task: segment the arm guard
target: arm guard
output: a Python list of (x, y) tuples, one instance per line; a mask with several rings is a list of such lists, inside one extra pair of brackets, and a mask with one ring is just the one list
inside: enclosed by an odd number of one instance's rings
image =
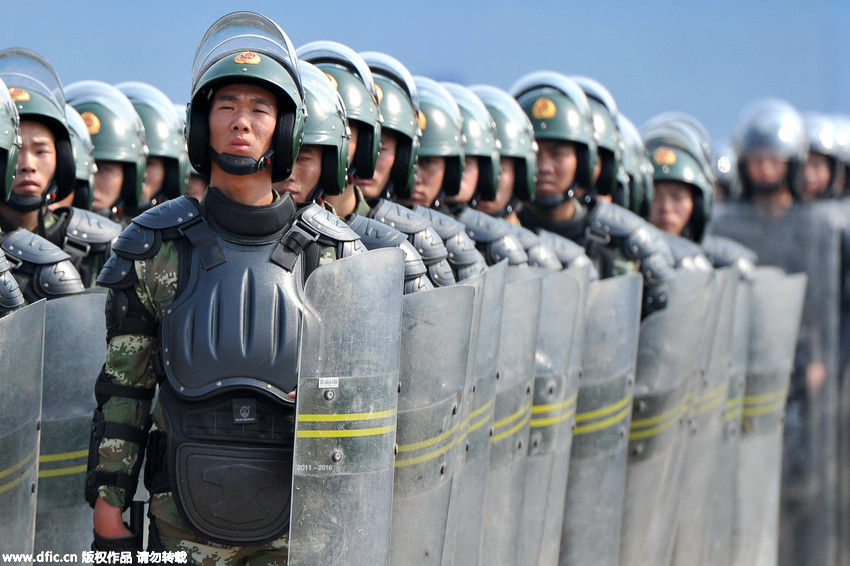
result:
[(514, 232), (526, 252), (528, 256), (529, 265), (553, 271), (559, 271), (564, 267), (553, 249), (533, 232), (520, 226), (511, 225), (514, 226)]
[(639, 263), (639, 268), (644, 280), (644, 301), (643, 312), (644, 316), (664, 308), (667, 300), (666, 289), (667, 281), (673, 277), (672, 252), (651, 226), (638, 216), (619, 206), (597, 201), (588, 214), (588, 225), (586, 231), (586, 238), (589, 244), (599, 243), (608, 247), (620, 249), (626, 257)]
[(414, 210), (430, 221), (432, 226), (443, 241), (448, 253), (448, 261), (458, 283), (486, 271), (487, 265), (483, 255), (477, 249), (474, 242), (466, 233), (464, 225), (450, 216), (436, 210), (416, 205)]
[(702, 248), (705, 254), (715, 267), (719, 268), (734, 265), (739, 272), (747, 279), (752, 280), (755, 275), (755, 267), (758, 261), (758, 256), (754, 251), (733, 240), (724, 237), (713, 235), (706, 235), (702, 242)]
[(70, 261), (69, 255), (44, 238), (24, 229), (18, 229), (5, 235), (0, 245), (7, 258), (12, 270), (19, 278), (19, 283), (23, 280), (22, 290), (26, 299), (33, 301), (43, 298), (51, 299), (83, 292), (84, 287), (79, 274)]
[(554, 251), (564, 268), (579, 267), (587, 265), (590, 266), (590, 280), (597, 280), (599, 277), (596, 268), (587, 256), (583, 247), (573, 241), (552, 232), (540, 230), (538, 236)]
[(24, 305), (24, 298), (16, 280), (12, 275), (10, 266), (4, 254), (0, 254), (0, 317)]
[(708, 272), (713, 270), (713, 266), (700, 246), (690, 240), (667, 233), (656, 230), (657, 234), (663, 239), (670, 249), (674, 260), (673, 266), (677, 269), (688, 271)]
[(509, 265), (525, 265), (529, 264), (529, 258), (518, 238), (513, 232), (512, 225), (501, 219), (492, 217), (479, 211), (467, 207), (457, 216), (457, 220), (465, 225), (467, 234), (476, 244), (477, 248), (481, 251), (489, 265), (493, 265), (504, 259), (508, 260)]

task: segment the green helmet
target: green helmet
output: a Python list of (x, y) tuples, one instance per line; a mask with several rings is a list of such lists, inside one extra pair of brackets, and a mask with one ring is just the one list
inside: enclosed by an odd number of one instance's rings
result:
[(130, 99), (143, 122), (150, 156), (163, 158), (165, 166), (165, 174), (161, 191), (166, 199), (172, 199), (184, 194), (188, 176), (188, 154), (184, 134), (184, 120), (177, 112), (172, 102), (163, 92), (149, 84), (130, 81), (115, 86)]
[(697, 242), (701, 241), (704, 231), (710, 220), (714, 203), (715, 180), (710, 162), (706, 158), (703, 142), (698, 131), (686, 122), (673, 120), (666, 122), (655, 119), (650, 120), (641, 130), (643, 139), (654, 166), (653, 182), (666, 181), (675, 181), (687, 184), (691, 188), (694, 206), (683, 235)]
[(5, 84), (0, 79), (0, 176), (0, 182), (4, 183), (0, 191), (0, 195), (4, 202), (8, 201), (16, 171), (18, 152), (22, 144), (17, 109)]
[(803, 174), (809, 146), (807, 132), (801, 115), (793, 106), (784, 100), (770, 98), (757, 100), (744, 107), (737, 117), (733, 131), (733, 148), (738, 158), (737, 163), (742, 189), (742, 197), (746, 199), (751, 198), (753, 192), (770, 192), (776, 190), (777, 186), (765, 186), (752, 182), (747, 173), (747, 162), (751, 155), (758, 152), (766, 152), (788, 161), (788, 173), (785, 180), (793, 196), (797, 199), (802, 193)]
[(91, 210), (92, 206), (94, 185), (94, 177), (97, 170), (94, 155), (94, 147), (85, 122), (82, 117), (72, 105), (66, 103), (65, 110), (70, 132), (76, 167), (76, 185), (74, 195), (74, 206), (80, 208)]
[(65, 115), (65, 97), (60, 80), (50, 63), (40, 55), (28, 49), (13, 48), (0, 51), (0, 77), (5, 83), (16, 106), (20, 118), (38, 121), (48, 127), (54, 135), (56, 154), (56, 169), (52, 185), (43, 196), (25, 197), (13, 194), (9, 195), (9, 204), (22, 210), (26, 209), (31, 210), (37, 209), (50, 199), (60, 200), (71, 194), (75, 187), (75, 166), (69, 131)]
[[(252, 12), (235, 12), (220, 18), (207, 30), (196, 51), (192, 71), (192, 95), (187, 111), (186, 135), (190, 162), (200, 174), (209, 177), (213, 160), (226, 172), (236, 175), (250, 174), (271, 166), (273, 182), (281, 181), (289, 176), (301, 144), (305, 114), (304, 96), (294, 47), (283, 30), (269, 18)], [(271, 91), (277, 98), (278, 114), (271, 149), (258, 160), (227, 154), (216, 154), (210, 146), (208, 116), (215, 91), (224, 86), (242, 83), (254, 84)]]
[(420, 143), (419, 156), (430, 157), (445, 157), (446, 165), (441, 191), (445, 196), (454, 196), (459, 193), (465, 158), (465, 144), (463, 132), (463, 117), (460, 109), (451, 94), (442, 85), (427, 77), (415, 76), (414, 80), (419, 94), (420, 105), (419, 124), (422, 134)]
[(300, 58), (314, 64), (327, 74), (340, 94), (345, 105), (346, 113), (350, 126), (357, 126), (358, 132), (355, 154), (351, 166), (350, 177), (371, 178), (374, 174), (380, 147), (380, 136), (382, 119), (375, 82), (370, 69), (361, 56), (347, 46), (331, 41), (315, 41), (300, 47), (297, 52)]
[(315, 66), (305, 61), (301, 61), (300, 66), (303, 86), (305, 90), (308, 118), (305, 123), (303, 145), (317, 145), (322, 147), (322, 169), (318, 185), (307, 200), (312, 201), (324, 194), (337, 195), (342, 193), (347, 182), (347, 165), (350, 139), (351, 135), (345, 113), (345, 108), (342, 100), (325, 73)]
[[(514, 83), (509, 92), (518, 102), (533, 125), (535, 140), (554, 140), (571, 142), (576, 146), (577, 160), (577, 169), (573, 185), (562, 198), (566, 199), (571, 197), (575, 187), (582, 187), (593, 192), (593, 173), (598, 159), (596, 138), (593, 123), (593, 115), (586, 96), (576, 83), (564, 75), (553, 71), (536, 71), (523, 76)], [(541, 206), (557, 206), (560, 202), (541, 202), (539, 196), (534, 201)]]
[(582, 76), (571, 77), (586, 94), (593, 114), (594, 129), (596, 133), (602, 167), (596, 186), (598, 193), (605, 195), (614, 194), (616, 188), (622, 162), (623, 148), (623, 140), (616, 123), (618, 112), (616, 104), (612, 95), (603, 85), (593, 79)]
[(647, 155), (645, 146), (638, 130), (634, 124), (622, 114), (618, 114), (617, 119), (618, 128), (622, 135), (624, 148), (623, 157), (623, 169), (627, 177), (625, 186), (618, 189), (614, 196), (614, 202), (629, 209), (639, 215), (645, 217), (648, 213), (647, 189), (646, 185), (647, 179), (646, 171)]
[(479, 179), (476, 187), (475, 198), (490, 201), (495, 199), (501, 173), (500, 158), (500, 142), (497, 135), (496, 124), (481, 99), (468, 88), (455, 83), (444, 82), (442, 84), (454, 98), (460, 109), (463, 116), (463, 129), (465, 140), (465, 155), (475, 157), (479, 162)]
[(112, 161), (121, 163), (123, 167), (123, 183), (120, 198), (112, 206), (122, 209), (125, 214), (135, 214), (139, 207), (145, 174), (148, 151), (143, 123), (129, 99), (116, 88), (109, 84), (98, 81), (87, 80), (73, 83), (66, 88), (67, 100), (81, 115), (87, 126), (94, 148), (94, 157), (97, 162)]
[(500, 158), (513, 158), (516, 162), (516, 176), (514, 184), (514, 198), (526, 201), (533, 200), (537, 173), (537, 145), (535, 141), (533, 127), (528, 117), (516, 100), (503, 90), (489, 85), (474, 85), (469, 87), (482, 101), (496, 124), (497, 134), (500, 144)]
[(394, 194), (401, 198), (411, 198), (417, 170), (417, 160), (421, 134), (419, 126), (419, 112), (420, 108), (418, 94), (413, 77), (404, 65), (389, 55), (376, 52), (364, 52), (360, 54), (369, 67), (374, 76), (381, 113), (383, 117), (382, 128), (395, 132), (397, 136), (396, 152), (389, 178), (387, 193)]

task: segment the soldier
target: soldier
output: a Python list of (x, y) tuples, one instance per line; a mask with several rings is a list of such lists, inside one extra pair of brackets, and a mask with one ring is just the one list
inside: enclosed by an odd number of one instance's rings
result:
[(65, 91), (69, 102), (83, 117), (94, 145), (94, 155), (97, 167), (92, 207), (95, 212), (125, 226), (138, 211), (142, 201), (141, 192), (145, 177), (148, 152), (143, 123), (129, 99), (115, 87), (99, 81), (79, 81), (68, 85)]
[(623, 168), (624, 176), (615, 196), (615, 203), (624, 207), (644, 218), (649, 215), (649, 204), (652, 200), (653, 192), (652, 176), (654, 168), (649, 160), (647, 152), (639, 132), (634, 124), (622, 114), (617, 114), (617, 125), (623, 137)]
[(50, 64), (39, 55), (31, 51), (22, 49), (8, 49), (0, 53), (0, 76), (8, 81), (9, 91), (21, 117), (22, 148), (18, 156), (16, 177), (8, 200), (0, 205), (0, 229), (7, 233), (21, 227), (44, 238), (61, 250), (61, 256), (68, 256), (86, 286), (90, 287), (109, 254), (112, 241), (117, 237), (120, 227), (85, 210), (71, 207), (64, 207), (49, 211), (48, 204), (72, 195), (76, 185), (76, 168), (68, 123), (65, 116), (65, 101), (60, 81)]
[(840, 163), (840, 149), (836, 139), (836, 131), (834, 121), (824, 114), (810, 112), (803, 115), (809, 142), (809, 150), (803, 174), (802, 196), (803, 200), (809, 200), (832, 197), (838, 193), (838, 182)]
[[(599, 165), (593, 115), (586, 95), (570, 78), (553, 72), (536, 72), (520, 78), (509, 91), (518, 101), (532, 123), (539, 149), (538, 160), (538, 179), (534, 199), (519, 212), (520, 221), (525, 226), (536, 231), (544, 230), (553, 232), (584, 245), (603, 277), (639, 270), (644, 278), (644, 315), (663, 308), (665, 303), (665, 281), (672, 276), (672, 256), (667, 246), (644, 221), (629, 211), (596, 198), (593, 187), (602, 186), (613, 189), (617, 176), (601, 177), (606, 168)], [(574, 197), (577, 192), (586, 195), (581, 200)], [(613, 160), (606, 170), (614, 168)], [(612, 141), (620, 138), (611, 134)]]
[[(293, 403), (297, 374), (298, 322), (303, 281), (322, 264), (363, 251), (357, 235), (319, 206), (310, 205), (297, 209), (291, 197), (273, 192), (272, 183), (288, 177), (299, 149), (305, 114), (298, 63), (288, 37), (274, 22), (256, 14), (241, 11), (221, 18), (208, 30), (196, 52), (187, 132), (190, 161), (199, 172), (210, 175), (211, 185), (201, 203), (185, 197), (168, 201), (136, 217), (115, 245), (115, 254), (98, 279), (111, 293), (107, 303), (108, 357), (95, 387), (98, 404), (92, 430), (86, 497), (94, 507), (94, 547), (103, 550), (135, 549), (139, 542), (121, 521), (121, 511), (131, 504), (144, 451), (147, 446), (146, 485), (152, 494), (150, 539), (153, 550), (187, 551), (191, 564), (287, 563), (287, 528), (289, 523), (294, 416)], [(150, 409), (158, 380), (161, 385), (153, 419), (157, 429), (148, 436)], [(272, 340), (244, 342), (243, 330)], [(211, 332), (224, 338), (208, 344), (202, 339)], [(253, 309), (245, 312), (244, 294), (251, 294)], [(215, 483), (221, 487), (208, 491), (194, 488)], [(192, 327), (197, 331), (187, 344), (185, 332)], [(243, 325), (233, 325), (234, 315), (243, 318)], [(220, 488), (224, 501), (214, 494)]]
[(141, 209), (152, 206), (184, 194), (188, 178), (188, 158), (185, 139), (183, 133), (184, 126), (183, 121), (171, 102), (164, 93), (152, 86), (141, 82), (124, 82), (115, 86), (128, 97), (133, 104), (144, 125), (146, 142), (149, 149), (149, 153), (146, 164), (145, 181), (142, 187)]

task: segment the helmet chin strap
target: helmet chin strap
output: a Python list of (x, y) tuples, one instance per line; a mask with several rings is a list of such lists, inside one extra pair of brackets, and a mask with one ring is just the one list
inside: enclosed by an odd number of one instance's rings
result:
[(572, 183), (564, 193), (560, 194), (540, 195), (536, 194), (532, 201), (537, 207), (548, 209), (553, 209), (568, 201), (574, 196), (576, 184)]
[(253, 174), (258, 172), (265, 168), (272, 166), (272, 157), (274, 154), (274, 148), (270, 149), (258, 160), (248, 156), (238, 156), (233, 154), (223, 153), (219, 153), (210, 148), (212, 159), (224, 172), (233, 175), (241, 176)]
[(49, 203), (51, 196), (56, 193), (56, 183), (54, 178), (50, 183), (45, 191), (40, 195), (19, 195), (14, 193), (10, 194), (7, 203), (9, 207), (18, 212), (32, 212), (41, 209)]
[(757, 183), (750, 180), (749, 184), (751, 191), (756, 194), (769, 194), (774, 193), (779, 191), (782, 186), (784, 181), (773, 183)]

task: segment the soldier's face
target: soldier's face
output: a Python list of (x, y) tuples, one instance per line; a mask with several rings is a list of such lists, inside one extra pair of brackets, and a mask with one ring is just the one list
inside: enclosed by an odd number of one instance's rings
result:
[(303, 203), (307, 201), (312, 190), (318, 185), (322, 170), (322, 147), (317, 145), (301, 145), (291, 176), (275, 187), (291, 194), (296, 203)]
[(118, 162), (102, 161), (97, 163), (98, 170), (95, 176), (93, 206), (93, 210), (101, 210), (111, 208), (120, 197), (123, 183), (123, 165)]
[(362, 191), (366, 197), (379, 197), (383, 192), (389, 180), (391, 170), (393, 166), (395, 159), (397, 144), (397, 135), (393, 132), (386, 129), (382, 129), (381, 134), (381, 148), (377, 161), (374, 176), (370, 179), (355, 179), (355, 183)]
[(250, 157), (258, 160), (271, 148), (277, 116), (277, 102), (270, 90), (251, 84), (232, 84), (224, 87), (217, 91), (214, 97), (209, 115), (210, 146), (217, 152)]
[(460, 192), (454, 197), (450, 197), (446, 199), (449, 202), (462, 203), (466, 203), (470, 201), (474, 195), (478, 184), (480, 172), (479, 167), (480, 166), (478, 158), (473, 156), (466, 156), (465, 159), (464, 171), (461, 180)]
[(516, 161), (514, 158), (502, 157), (500, 161), (501, 165), (501, 175), (498, 186), (496, 197), (495, 201), (478, 201), (476, 205), (477, 209), (488, 214), (493, 214), (505, 210), (513, 197), (515, 177), (515, 169)]
[(762, 185), (776, 185), (782, 183), (786, 178), (788, 171), (788, 162), (779, 156), (767, 153), (756, 153), (746, 158), (746, 172), (750, 180), (755, 183)]
[(812, 199), (816, 198), (825, 192), (830, 183), (831, 171), (829, 158), (823, 154), (817, 153), (809, 153), (804, 171), (803, 194), (804, 198)]
[(556, 140), (539, 140), (538, 167), (538, 179), (536, 187), (536, 193), (542, 195), (558, 195), (565, 194), (574, 181), (578, 163), (575, 145), (571, 142)]
[(677, 181), (657, 181), (655, 185), (655, 190), (649, 217), (650, 223), (665, 232), (676, 235), (681, 235), (692, 215), (694, 206), (693, 195), (688, 185)]
[(23, 144), (18, 156), (16, 176), (12, 188), (12, 192), (19, 195), (41, 195), (48, 187), (56, 171), (56, 158), (55, 139), (51, 130), (46, 126), (38, 122), (30, 120), (22, 120), (20, 125)]
[(446, 161), (444, 157), (436, 157), (420, 156), (418, 159), (418, 170), (416, 178), (412, 198), (413, 202), (422, 206), (429, 207), (436, 199), (439, 194), (442, 185), (446, 167)]
[(145, 181), (142, 188), (142, 197), (144, 201), (149, 201), (161, 190), (165, 175), (165, 166), (163, 158), (159, 157), (148, 157), (146, 167), (146, 172)]

